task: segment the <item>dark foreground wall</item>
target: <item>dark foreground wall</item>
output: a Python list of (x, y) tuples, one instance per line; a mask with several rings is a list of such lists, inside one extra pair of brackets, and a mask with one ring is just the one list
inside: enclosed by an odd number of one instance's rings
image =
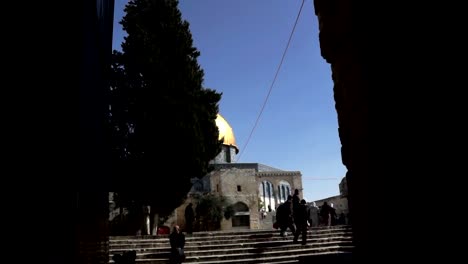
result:
[(79, 179), (76, 183), (77, 190), (75, 197), (75, 217), (76, 224), (75, 233), (76, 237), (75, 256), (75, 263), (108, 263), (108, 207), (108, 187), (109, 169), (106, 150), (105, 126), (107, 102), (108, 80), (107, 76), (110, 63), (110, 58), (112, 51), (112, 40), (114, 8), (114, 0), (90, 0), (82, 2), (82, 37), (83, 41), (81, 46), (80, 107), (80, 170)]
[(370, 65), (366, 59), (366, 50), (364, 38), (365, 33), (359, 22), (355, 1), (349, 0), (314, 0), (315, 10), (319, 23), (319, 38), (322, 56), (331, 65), (334, 84), (334, 97), (338, 116), (339, 134), (342, 146), (342, 160), (348, 171), (346, 175), (348, 186), (348, 196), (350, 215), (353, 227), (356, 250), (355, 256), (367, 252), (369, 240), (369, 230), (368, 216), (370, 208), (368, 203), (369, 191), (368, 153), (368, 91), (369, 87), (367, 70)]

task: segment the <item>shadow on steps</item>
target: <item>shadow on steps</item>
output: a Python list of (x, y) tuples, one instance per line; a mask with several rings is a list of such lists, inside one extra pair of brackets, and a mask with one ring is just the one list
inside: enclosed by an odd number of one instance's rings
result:
[(352, 253), (339, 253), (337, 254), (326, 254), (322, 255), (306, 256), (299, 257), (299, 263), (304, 264), (308, 263), (319, 264), (349, 264), (353, 263), (352, 260)]

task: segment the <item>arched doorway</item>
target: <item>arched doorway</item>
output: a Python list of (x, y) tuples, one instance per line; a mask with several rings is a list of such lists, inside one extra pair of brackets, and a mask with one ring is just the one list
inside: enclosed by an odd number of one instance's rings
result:
[(233, 207), (234, 211), (234, 215), (232, 218), (232, 227), (235, 228), (250, 228), (250, 214), (248, 206), (245, 203), (241, 202), (237, 202)]

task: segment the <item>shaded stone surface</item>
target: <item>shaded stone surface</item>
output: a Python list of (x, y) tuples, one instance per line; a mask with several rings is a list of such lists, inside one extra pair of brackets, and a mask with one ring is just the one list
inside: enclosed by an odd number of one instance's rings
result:
[(368, 142), (368, 95), (369, 83), (367, 82), (369, 65), (365, 59), (368, 56), (363, 38), (363, 28), (359, 22), (356, 2), (351, 0), (314, 0), (315, 10), (319, 23), (319, 37), (321, 52), (324, 59), (331, 64), (335, 104), (336, 110), (338, 115), (339, 135), (342, 146), (342, 161), (348, 170), (346, 177), (348, 188), (348, 199), (355, 240), (355, 252), (357, 256), (362, 253), (367, 251), (369, 243), (369, 229), (368, 216), (370, 208), (369, 199)]
[[(348, 226), (334, 226), (330, 228), (325, 227), (313, 228), (308, 231), (307, 245), (301, 245), (293, 242), (293, 236), (281, 237), (278, 230), (252, 230), (201, 232), (195, 232), (191, 235), (186, 237), (185, 253), (187, 263), (218, 263), (222, 262), (228, 263), (298, 263), (301, 257), (306, 261), (318, 255), (324, 255), (323, 259), (318, 257), (318, 261), (326, 261), (329, 255), (329, 261), (348, 259), (334, 255), (349, 253), (353, 251), (352, 240), (352, 229)], [(170, 248), (167, 236), (119, 236), (110, 238), (110, 255), (119, 254), (133, 250), (137, 252), (137, 263), (146, 264), (167, 263), (170, 253)]]
[(352, 253), (341, 253), (339, 254), (318, 255), (314, 256), (299, 257), (299, 261), (298, 263), (304, 264), (308, 263), (321, 264), (348, 264), (353, 263), (352, 259), (353, 261)]
[[(109, 160), (110, 156), (108, 152), (106, 132), (107, 113), (108, 103), (106, 99), (109, 85), (109, 78), (110, 62), (112, 51), (112, 39), (114, 8), (114, 0), (93, 0), (84, 2), (81, 6), (81, 32), (82, 40), (80, 48), (81, 57), (80, 64), (80, 109), (79, 113), (80, 119), (80, 159), (79, 176), (76, 182), (74, 206), (75, 212), (75, 227), (74, 234), (77, 241), (75, 247), (75, 263), (108, 263), (109, 259), (109, 238), (108, 219), (109, 211), (108, 197), (110, 173)], [(66, 232), (64, 229), (58, 232)]]

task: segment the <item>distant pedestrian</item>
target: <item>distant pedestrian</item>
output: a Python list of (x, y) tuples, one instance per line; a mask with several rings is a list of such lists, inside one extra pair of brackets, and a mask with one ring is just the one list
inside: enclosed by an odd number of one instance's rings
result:
[(318, 227), (319, 223), (319, 208), (317, 207), (315, 202), (312, 202), (308, 209), (308, 213), (309, 215), (308, 219), (311, 226), (314, 227)]
[(195, 216), (192, 203), (189, 203), (185, 209), (185, 220), (186, 230), (187, 234), (192, 234), (193, 230), (193, 223), (195, 219)]

